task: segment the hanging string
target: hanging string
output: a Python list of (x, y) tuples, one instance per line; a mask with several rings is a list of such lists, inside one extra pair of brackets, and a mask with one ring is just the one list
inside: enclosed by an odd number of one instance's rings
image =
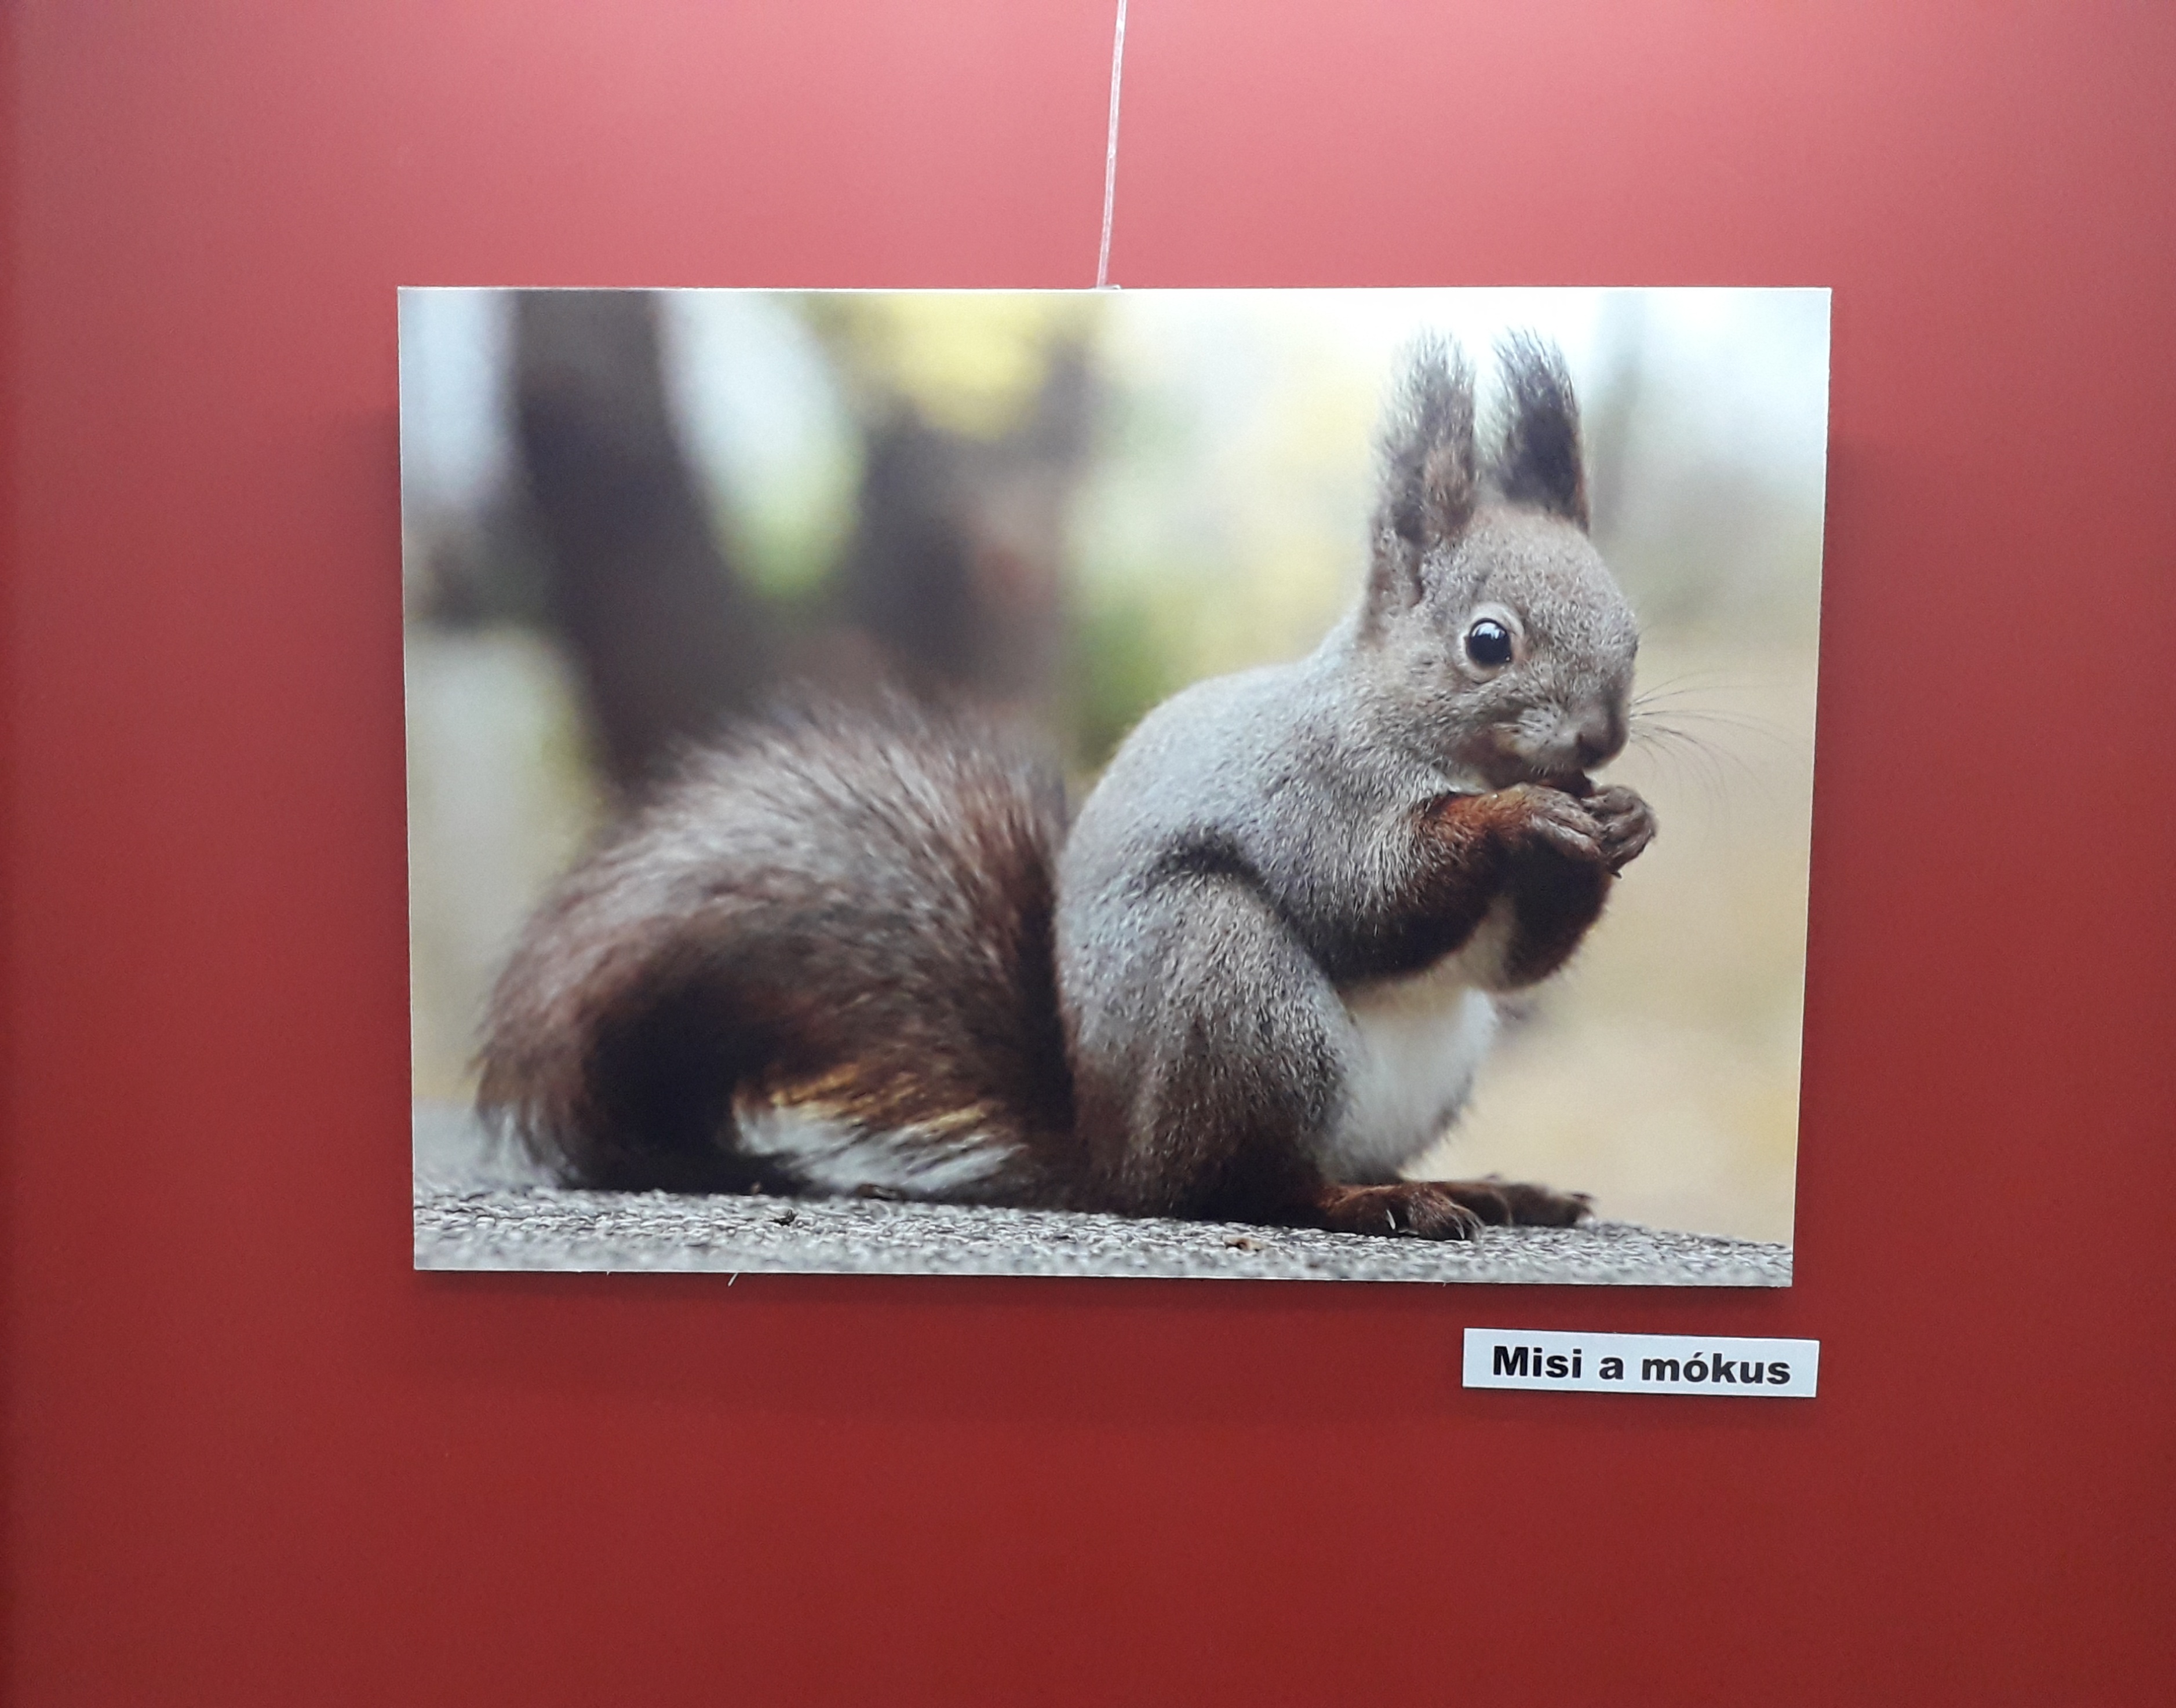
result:
[(1096, 283), (1096, 289), (1108, 288), (1108, 269), (1112, 236), (1120, 113), (1120, 98), (1128, 0), (1118, 0), (1112, 68), (1102, 229)]

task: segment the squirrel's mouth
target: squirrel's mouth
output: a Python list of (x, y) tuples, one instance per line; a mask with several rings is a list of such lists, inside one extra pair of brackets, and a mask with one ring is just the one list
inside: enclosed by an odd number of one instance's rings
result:
[(1589, 775), (1573, 767), (1537, 764), (1532, 757), (1508, 751), (1504, 743), (1491, 742), (1479, 753), (1472, 755), (1469, 762), (1492, 789), (1501, 791), (1523, 784), (1554, 789), (1578, 798), (1593, 794), (1596, 786)]
[(1597, 786), (1590, 775), (1569, 761), (1574, 757), (1568, 747), (1553, 744), (1538, 752), (1527, 748), (1500, 726), (1481, 732), (1477, 739), (1468, 741), (1461, 757), (1493, 790), (1505, 790), (1522, 784), (1554, 789), (1579, 798), (1591, 796)]

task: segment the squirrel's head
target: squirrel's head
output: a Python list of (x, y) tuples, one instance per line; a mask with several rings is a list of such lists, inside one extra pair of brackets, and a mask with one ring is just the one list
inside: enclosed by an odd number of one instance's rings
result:
[(1504, 383), (1502, 418), (1486, 454), (1477, 446), (1472, 370), (1455, 345), (1430, 338), (1416, 346), (1380, 441), (1383, 472), (1368, 579), (1357, 633), (1384, 687), (1401, 703), (1401, 723), (1414, 711), (1444, 759), (1494, 789), (1535, 781), (1584, 791), (1587, 775), (1624, 748), (1638, 634), (1633, 612), (1588, 537), (1588, 509), (1576, 400), (1560, 353), (1530, 335), (1511, 335), (1496, 346)]

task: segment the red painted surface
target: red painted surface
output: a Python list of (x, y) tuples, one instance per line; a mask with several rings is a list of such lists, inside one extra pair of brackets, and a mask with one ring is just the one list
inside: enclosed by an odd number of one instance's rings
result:
[[(6, 837), (8, 1696), (14, 1702), (1155, 1701), (2157, 1702), (2170, 1691), (2176, 941), (2176, 16), (2155, 6), (1314, 5), (1298, 0), (1135, 0), (1112, 276), (1125, 284), (1824, 283), (1836, 286), (1833, 439), (1798, 1287), (1784, 1296), (906, 1281), (427, 1276), (410, 1272), (393, 288), (398, 282), (1069, 285), (1094, 277), (1110, 4), (240, 4), (123, 8), (30, 0), (7, 13), (16, 65)], [(1804, 1406), (1467, 1395), (1455, 1385), (1459, 1330), (1469, 1323), (1820, 1336), (1824, 1394)]]

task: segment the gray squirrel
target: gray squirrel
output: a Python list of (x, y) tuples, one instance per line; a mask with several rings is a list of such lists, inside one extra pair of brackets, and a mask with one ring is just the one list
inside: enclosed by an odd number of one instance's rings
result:
[(1196, 683), (1151, 710), (1123, 744), (1068, 830), (1064, 779), (1033, 746), (987, 717), (887, 694), (856, 707), (807, 705), (734, 732), (574, 869), (532, 917), (495, 988), (486, 1018), (479, 1108), (569, 1183), (608, 1189), (847, 1194), (1314, 1227), (1352, 1232), (1462, 1239), (1485, 1222), (1571, 1225), (1588, 1212), (1585, 1197), (1501, 1181), (1419, 1182), (1401, 1175), (1456, 1118), (1497, 1025), (1497, 997), (1545, 979), (1570, 956), (1655, 824), (1637, 794), (1591, 780), (1625, 744), (1638, 628), (1627, 601), (1591, 542), (1576, 400), (1555, 348), (1518, 334), (1497, 345), (1504, 400), (1499, 431), (1477, 443), (1473, 370), (1453, 344), (1416, 345), (1381, 435), (1382, 484), (1359, 604), (1307, 659)]

